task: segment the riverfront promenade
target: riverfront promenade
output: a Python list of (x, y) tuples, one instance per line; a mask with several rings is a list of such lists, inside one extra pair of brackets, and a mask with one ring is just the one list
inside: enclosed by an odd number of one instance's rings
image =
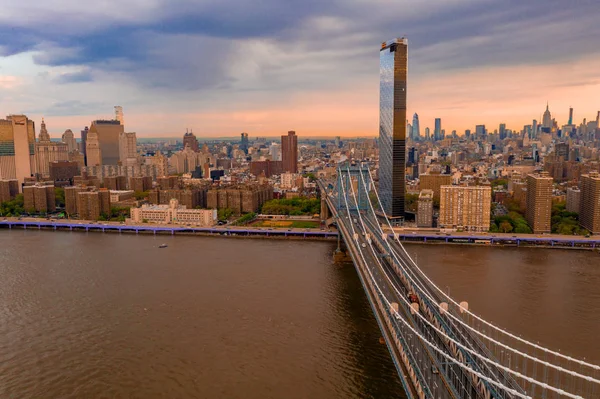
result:
[[(198, 235), (257, 238), (330, 240), (337, 239), (338, 233), (334, 226), (325, 229), (319, 228), (272, 228), (248, 226), (233, 226), (229, 225), (208, 227), (202, 227), (168, 224), (126, 224), (118, 222), (100, 222), (62, 219), (50, 220), (42, 218), (8, 218), (0, 219), (0, 228), (11, 229), (32, 229), (65, 231), (83, 231), (92, 232), (175, 235)], [(425, 244), (478, 245), (529, 247), (596, 250), (600, 249), (600, 236), (583, 237), (579, 236), (489, 233), (457, 232), (443, 232), (433, 229), (424, 230), (405, 228), (394, 228), (394, 232), (401, 241)], [(391, 238), (393, 233), (389, 229), (384, 228)]]

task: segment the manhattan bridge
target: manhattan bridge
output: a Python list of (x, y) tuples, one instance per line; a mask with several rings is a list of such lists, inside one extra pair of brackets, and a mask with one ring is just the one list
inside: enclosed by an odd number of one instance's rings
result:
[(473, 312), (467, 302), (458, 302), (441, 289), (427, 276), (404, 248), (383, 209), (368, 165), (359, 164), (339, 164), (336, 181), (319, 180), (323, 208), (331, 215), (330, 222), (336, 224), (361, 281), (408, 398), (600, 398), (600, 366), (571, 357), (502, 329)]

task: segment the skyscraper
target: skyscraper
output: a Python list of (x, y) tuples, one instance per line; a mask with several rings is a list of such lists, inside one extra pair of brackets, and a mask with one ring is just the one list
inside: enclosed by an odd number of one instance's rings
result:
[(507, 136), (506, 131), (506, 124), (503, 123), (499, 125), (499, 136), (500, 140), (504, 140), (506, 137)]
[(390, 216), (394, 218), (404, 217), (405, 205), (406, 121), (408, 44), (406, 38), (399, 38), (382, 43), (380, 51), (380, 126), (379, 139), (380, 151), (379, 188), (383, 210)]
[(26, 177), (30, 177), (34, 173), (36, 173), (35, 149), (35, 127), (34, 122), (30, 120), (24, 115), (10, 115), (4, 120), (0, 120), (0, 180), (14, 179), (18, 180), (20, 186)]
[(547, 107), (543, 115), (542, 122), (542, 127), (549, 130), (547, 131), (549, 132), (552, 126), (552, 121), (551, 114), (549, 110), (549, 106), (547, 102)]
[(284, 172), (297, 173), (298, 169), (297, 167), (298, 153), (297, 137), (294, 131), (288, 131), (288, 135), (282, 135), (281, 138), (282, 165)]
[(572, 125), (573, 119), (573, 109), (571, 106), (569, 109), (569, 116), (568, 125)]
[(486, 130), (485, 125), (476, 125), (476, 129), (475, 133), (477, 137), (477, 138), (481, 138), (485, 136), (486, 134)]
[(537, 138), (537, 134), (538, 126), (537, 120), (534, 119), (532, 123), (532, 131), (530, 139), (535, 139)]
[(66, 144), (67, 144), (68, 152), (71, 153), (77, 150), (78, 152), (77, 143), (73, 133), (69, 128), (68, 130), (66, 130), (62, 136), (62, 142)]
[(440, 140), (442, 139), (441, 128), (441, 118), (435, 118), (434, 138), (435, 141)]
[(50, 162), (59, 161), (66, 161), (69, 159), (68, 154), (68, 145), (62, 142), (55, 142), (51, 141), (49, 134), (46, 128), (46, 124), (42, 118), (40, 133), (38, 137), (38, 141), (35, 145), (35, 151), (37, 166), (37, 173), (41, 174), (44, 178), (49, 176), (49, 166)]
[[(97, 120), (92, 122), (88, 135), (88, 142), (85, 146), (89, 147), (89, 141), (92, 131), (95, 132), (101, 152), (101, 161), (100, 165), (117, 165), (119, 160), (119, 137), (124, 131), (124, 126), (117, 120)], [(90, 156), (89, 152), (89, 148), (86, 149), (88, 160)], [(93, 163), (88, 163), (93, 166)]]
[(243, 132), (241, 133), (240, 150), (244, 151), (245, 154), (248, 154), (249, 141), (248, 137), (248, 133)]
[(134, 166), (138, 164), (137, 149), (137, 141), (135, 132), (130, 132), (128, 133), (122, 132), (119, 137), (119, 158), (121, 165), (126, 166)]
[(430, 139), (430, 129), (431, 128), (427, 127), (425, 129), (425, 139), (428, 140)]
[(413, 130), (413, 134), (412, 139), (416, 141), (420, 140), (420, 133), (419, 118), (417, 113), (416, 112), (413, 116), (413, 122), (412, 126)]

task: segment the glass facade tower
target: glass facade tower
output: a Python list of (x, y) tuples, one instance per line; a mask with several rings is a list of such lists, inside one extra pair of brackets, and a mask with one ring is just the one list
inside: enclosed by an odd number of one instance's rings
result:
[(406, 126), (407, 73), (408, 46), (407, 39), (401, 38), (382, 43), (380, 51), (380, 125), (379, 144), (380, 148), (379, 165), (379, 187), (382, 206), (387, 215), (393, 218), (403, 218), (405, 211)]

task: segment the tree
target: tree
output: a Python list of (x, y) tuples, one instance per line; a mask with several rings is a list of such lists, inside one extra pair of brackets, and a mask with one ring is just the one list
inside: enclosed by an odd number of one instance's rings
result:
[(224, 209), (219, 209), (217, 214), (218, 220), (226, 220), (230, 218), (233, 215), (233, 211), (229, 208), (222, 208)]
[(55, 203), (56, 207), (65, 207), (65, 193), (64, 188), (60, 187), (55, 187), (54, 191), (55, 193)]
[(509, 233), (513, 231), (513, 226), (509, 223), (510, 222), (504, 221), (500, 224), (499, 228), (500, 232), (505, 233)]
[(147, 191), (137, 191), (133, 193), (136, 200), (142, 200), (148, 197), (149, 196), (149, 192)]

